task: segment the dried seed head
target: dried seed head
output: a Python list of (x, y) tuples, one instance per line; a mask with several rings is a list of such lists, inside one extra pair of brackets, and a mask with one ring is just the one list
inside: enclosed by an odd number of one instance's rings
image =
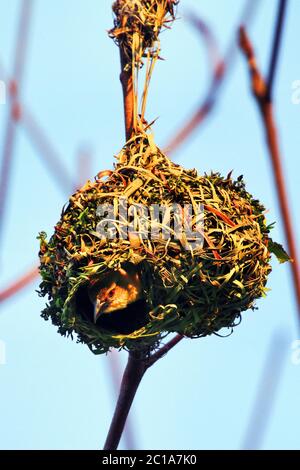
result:
[(179, 1), (171, 0), (116, 0), (113, 5), (113, 10), (115, 17), (114, 28), (109, 31), (109, 34), (123, 51), (127, 65), (131, 65), (133, 60), (136, 67), (142, 66), (142, 59), (148, 50), (152, 57), (158, 54), (159, 35), (163, 27), (169, 27), (171, 23), (175, 18), (175, 8)]

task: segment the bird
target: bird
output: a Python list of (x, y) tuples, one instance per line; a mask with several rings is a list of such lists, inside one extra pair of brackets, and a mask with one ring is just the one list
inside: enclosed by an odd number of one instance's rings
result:
[(126, 309), (130, 304), (134, 303), (142, 298), (142, 288), (140, 276), (134, 266), (132, 267), (127, 266), (127, 270), (122, 268), (109, 274), (104, 279), (94, 281), (89, 288), (89, 297), (94, 306), (94, 323), (97, 323), (98, 318), (103, 315), (107, 315), (120, 310)]
[(145, 325), (149, 320), (149, 309), (143, 291), (139, 266), (130, 263), (127, 263), (117, 270), (110, 272), (103, 277), (90, 281), (88, 288), (83, 288), (78, 292), (77, 299), (77, 307), (81, 315), (87, 320), (92, 322), (97, 328), (111, 332), (121, 334), (129, 334)]

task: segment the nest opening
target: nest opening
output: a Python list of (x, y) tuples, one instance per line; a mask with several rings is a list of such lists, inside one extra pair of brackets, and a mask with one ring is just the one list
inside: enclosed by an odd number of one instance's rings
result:
[(81, 287), (80, 286), (75, 296), (75, 311), (80, 316), (83, 321), (88, 322), (91, 326), (95, 327), (101, 331), (105, 331), (107, 334), (122, 335), (128, 335), (145, 326), (150, 320), (148, 313), (149, 309), (145, 299), (141, 299), (131, 304), (125, 309), (119, 310), (110, 314), (103, 315), (98, 318), (96, 324), (93, 322), (94, 310), (94, 306), (89, 297), (86, 285)]

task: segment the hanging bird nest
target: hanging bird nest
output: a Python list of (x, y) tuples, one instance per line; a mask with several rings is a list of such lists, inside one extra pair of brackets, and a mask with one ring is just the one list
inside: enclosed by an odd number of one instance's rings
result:
[[(256, 300), (265, 294), (267, 278), (271, 270), (269, 253), (273, 252), (283, 261), (289, 259), (281, 246), (272, 242), (264, 214), (265, 208), (246, 191), (242, 176), (235, 182), (229, 174), (226, 178), (217, 173), (198, 175), (196, 170), (187, 170), (169, 160), (155, 144), (145, 122), (145, 112), (150, 80), (160, 50), (158, 34), (174, 19), (175, 0), (118, 0), (114, 3), (115, 27), (109, 32), (121, 50), (122, 75), (126, 71), (127, 77), (124, 81), (126, 129), (131, 137), (119, 154), (113, 171), (100, 172), (94, 182), (89, 181), (71, 197), (49, 242), (45, 233), (40, 233), (40, 271), (43, 279), (40, 288), (40, 296), (48, 296), (48, 303), (41, 315), (47, 320), (51, 319), (63, 336), (77, 334), (78, 341), (87, 344), (92, 351), (98, 354), (107, 352), (112, 347), (133, 350), (155, 349), (164, 336), (175, 332), (193, 338), (216, 334), (224, 327), (231, 329), (239, 322), (243, 311), (254, 308)], [(99, 295), (98, 286), (105, 283), (120, 272), (139, 283), (127, 290), (122, 286), (124, 296), (135, 289), (139, 297), (122, 307), (117, 316), (98, 320), (95, 314), (91, 289)], [(138, 73), (143, 57), (148, 57), (140, 114), (138, 110)]]
[[(254, 308), (255, 300), (265, 295), (267, 278), (271, 270), (270, 261), (270, 251), (277, 250), (277, 254), (283, 253), (280, 246), (271, 241), (264, 213), (265, 208), (246, 191), (242, 176), (236, 182), (229, 176), (225, 178), (216, 173), (208, 175), (198, 175), (196, 170), (187, 170), (169, 160), (155, 144), (151, 135), (143, 133), (132, 138), (118, 155), (114, 170), (100, 173), (93, 182), (89, 181), (71, 197), (68, 205), (63, 211), (54, 233), (48, 242), (44, 233), (40, 234), (40, 253), (42, 282), (40, 286), (40, 295), (48, 296), (49, 302), (41, 315), (46, 319), (51, 319), (63, 336), (77, 333), (78, 341), (85, 343), (96, 353), (106, 352), (112, 347), (131, 350), (148, 347), (156, 347), (161, 338), (169, 333), (176, 332), (191, 338), (200, 337), (216, 333), (224, 327), (232, 328), (240, 322), (241, 312)], [(129, 264), (135, 265), (141, 274), (143, 292), (145, 303), (138, 329), (128, 327), (126, 333), (105, 330), (94, 324), (88, 314), (91, 310), (87, 296), (83, 294), (95, 279), (103, 279), (113, 271)], [(148, 215), (137, 211), (134, 218), (128, 220), (119, 216), (120, 200), (135, 208), (145, 207), (149, 208), (162, 203), (167, 207), (173, 204), (199, 206), (203, 208), (202, 232), (203, 244), (195, 244), (183, 234), (176, 238), (162, 216), (156, 224), (159, 228), (169, 230), (170, 237), (145, 237), (145, 227), (153, 221), (150, 210)], [(103, 221), (99, 215), (99, 207), (114, 207), (114, 216), (110, 221), (110, 229), (114, 232), (112, 237), (103, 238), (98, 229)], [(133, 223), (135, 227), (126, 238), (123, 234)]]

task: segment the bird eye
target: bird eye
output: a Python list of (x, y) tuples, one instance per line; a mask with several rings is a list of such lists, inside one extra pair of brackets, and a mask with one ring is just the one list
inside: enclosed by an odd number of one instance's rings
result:
[(114, 296), (115, 291), (113, 288), (109, 293), (108, 295), (110, 299), (111, 298)]

